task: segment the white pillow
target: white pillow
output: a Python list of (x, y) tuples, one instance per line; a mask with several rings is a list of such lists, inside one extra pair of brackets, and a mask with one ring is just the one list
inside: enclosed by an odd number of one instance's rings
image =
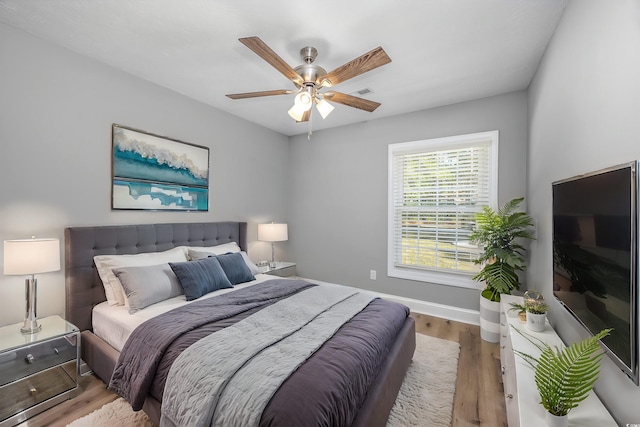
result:
[(191, 246), (187, 247), (189, 258), (190, 260), (199, 259), (191, 256), (192, 252), (206, 253), (216, 255), (220, 255), (228, 253), (234, 253), (242, 251), (236, 242), (230, 242), (223, 244), (214, 246), (206, 247), (197, 247)]
[(99, 255), (94, 257), (94, 261), (99, 275), (103, 283), (107, 300), (110, 305), (125, 305), (126, 301), (126, 294), (122, 285), (112, 270), (114, 268), (157, 265), (172, 262), (188, 262), (186, 249), (183, 245), (163, 252), (146, 253), (131, 255)]
[(241, 251), (241, 254), (245, 262), (249, 268), (252, 274), (254, 275), (262, 273), (262, 272), (259, 267), (258, 268), (254, 262), (249, 258), (247, 253), (245, 251)]

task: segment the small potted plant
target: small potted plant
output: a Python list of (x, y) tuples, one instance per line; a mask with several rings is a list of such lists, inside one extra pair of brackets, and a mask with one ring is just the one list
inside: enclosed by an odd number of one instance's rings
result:
[(535, 382), (538, 390), (542, 405), (546, 411), (546, 422), (548, 427), (568, 427), (568, 413), (586, 399), (598, 378), (600, 369), (600, 361), (603, 355), (599, 341), (611, 333), (611, 329), (604, 329), (597, 334), (574, 344), (561, 350), (556, 347), (552, 347), (536, 338), (519, 331), (524, 337), (541, 350), (541, 355), (537, 358), (522, 352), (515, 352), (535, 368)]
[(526, 321), (527, 327), (531, 330), (536, 332), (540, 332), (544, 331), (545, 327), (546, 319), (546, 314), (548, 310), (548, 305), (542, 300), (534, 300), (532, 301), (526, 301), (524, 305), (527, 314), (526, 317)]
[(523, 304), (515, 303), (510, 303), (511, 307), (510, 311), (518, 311), (518, 317), (520, 321), (525, 322), (526, 322), (526, 308)]

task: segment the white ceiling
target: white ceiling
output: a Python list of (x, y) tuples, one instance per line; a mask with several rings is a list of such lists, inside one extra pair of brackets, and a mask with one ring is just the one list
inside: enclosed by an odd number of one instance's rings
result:
[(316, 113), (311, 121), (314, 131), (510, 92), (527, 88), (564, 9), (566, 0), (326, 0), (317, 4), (286, 0), (0, 0), (0, 21), (31, 33), (76, 52), (286, 135), (307, 133), (307, 124), (294, 122), (286, 113), (293, 103), (293, 94), (231, 101), (225, 94), (281, 89), (294, 89), (294, 84), (237, 40), (242, 37), (258, 36), (294, 68), (302, 63), (298, 52), (305, 46), (315, 46), (319, 53), (315, 63), (329, 71), (380, 45), (391, 58), (391, 63), (337, 85), (334, 89), (346, 94), (367, 88), (374, 92), (362, 97), (383, 103), (375, 112), (370, 113), (336, 104), (336, 110), (324, 121)]

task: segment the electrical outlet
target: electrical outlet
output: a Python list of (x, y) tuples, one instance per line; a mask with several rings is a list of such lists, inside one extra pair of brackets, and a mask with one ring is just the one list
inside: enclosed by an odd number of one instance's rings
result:
[(376, 280), (376, 270), (370, 270), (370, 279), (372, 280)]

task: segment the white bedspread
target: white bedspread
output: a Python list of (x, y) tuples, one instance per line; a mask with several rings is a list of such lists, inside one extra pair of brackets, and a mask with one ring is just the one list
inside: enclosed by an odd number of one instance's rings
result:
[[(129, 314), (128, 307), (122, 306), (110, 306), (106, 301), (94, 307), (92, 319), (93, 332), (117, 350), (122, 351), (123, 346), (134, 329), (145, 321), (166, 312), (176, 308), (191, 303), (185, 300), (184, 294), (176, 297), (157, 303), (138, 311), (133, 314)], [(257, 274), (256, 280), (234, 286), (234, 288), (224, 289), (219, 290), (206, 295), (195, 301), (203, 299), (210, 298), (260, 283), (274, 278), (274, 276), (263, 274)]]

